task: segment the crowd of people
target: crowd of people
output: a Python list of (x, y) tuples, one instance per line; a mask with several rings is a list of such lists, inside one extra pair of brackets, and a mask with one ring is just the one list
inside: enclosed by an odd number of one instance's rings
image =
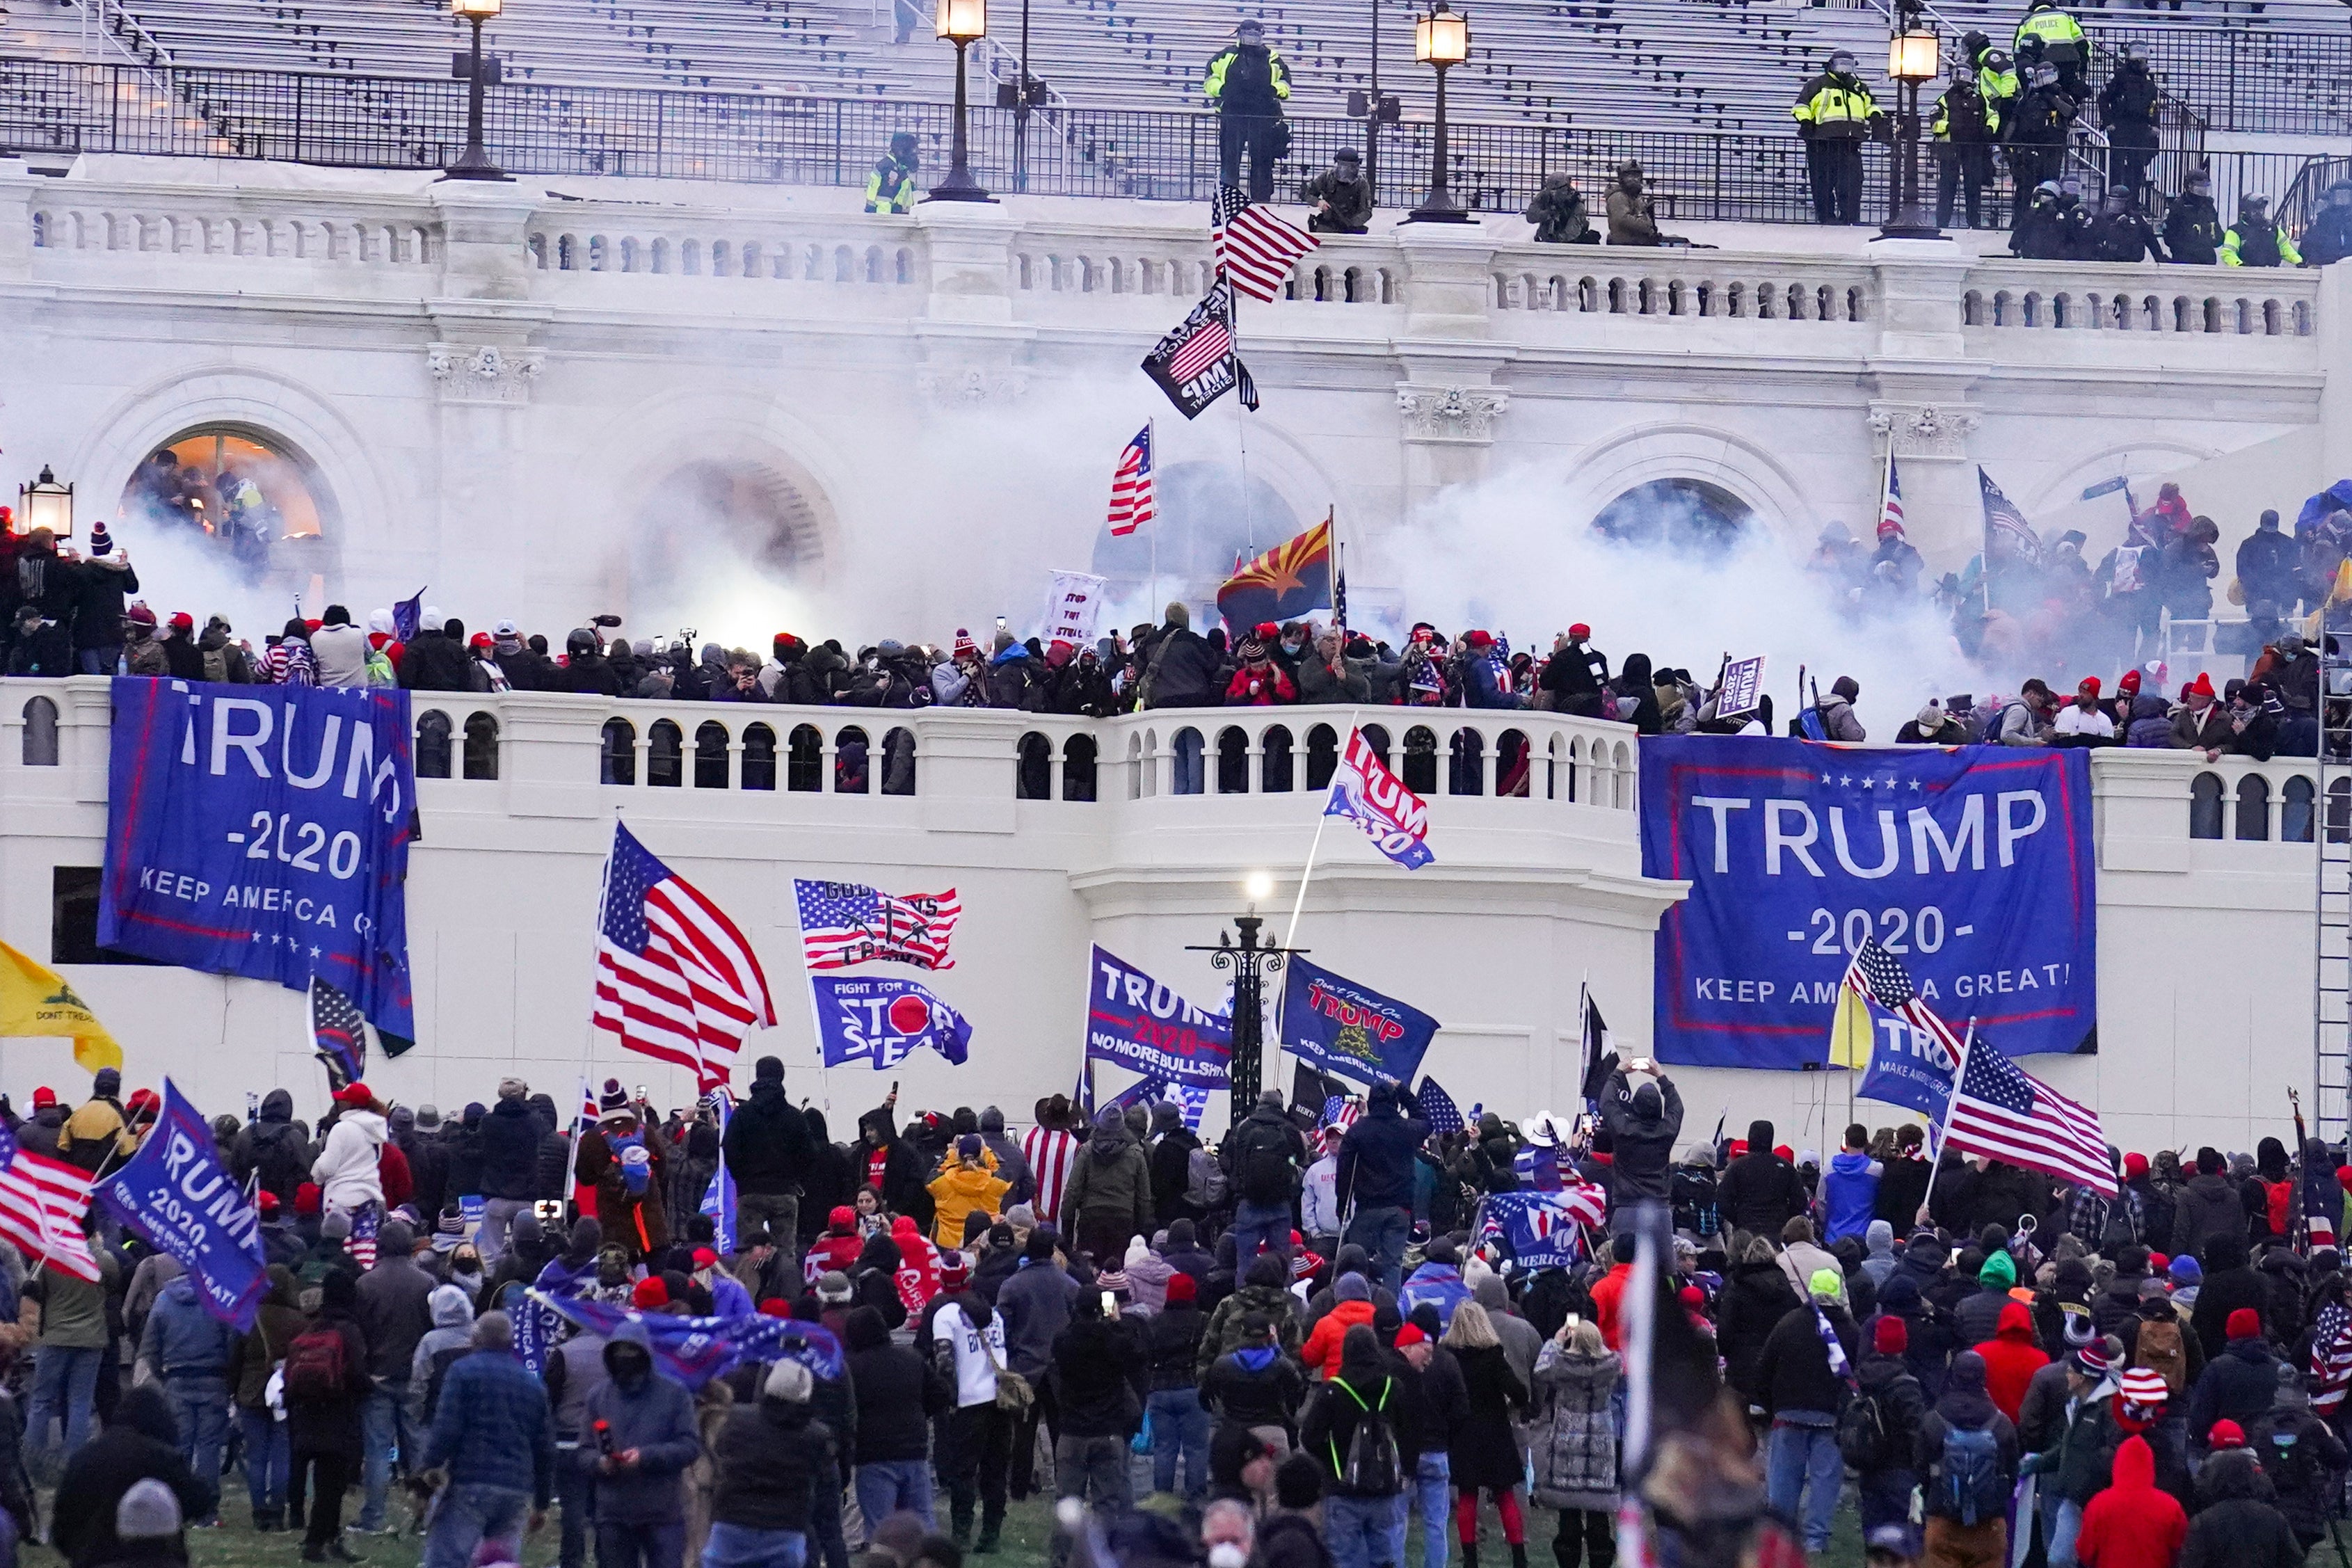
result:
[[(1925, 1159), (1921, 1128), (1848, 1128), (1829, 1159), (1776, 1143), (1771, 1123), (1687, 1142), (1680, 1092), (1654, 1061), (1608, 1062), (1585, 1115), (1430, 1123), (1412, 1091), (1390, 1081), (1315, 1113), (1266, 1090), (1212, 1144), (1171, 1103), (1039, 1101), (1020, 1129), (994, 1107), (898, 1115), (894, 1090), (840, 1144), (770, 1057), (724, 1124), (710, 1100), (662, 1115), (614, 1080), (577, 1117), (509, 1077), (488, 1106), (391, 1108), (352, 1082), (313, 1130), (282, 1090), (214, 1125), (218, 1155), (255, 1194), (270, 1285), (248, 1333), (214, 1319), (177, 1263), (90, 1219), (98, 1281), (0, 1247), (0, 1291), (25, 1307), (0, 1332), (13, 1405), (1, 1418), (0, 1521), (86, 1568), (174, 1555), (183, 1530), (223, 1521), (227, 1477), (241, 1468), (254, 1530), (302, 1531), (304, 1561), (360, 1561), (353, 1536), (414, 1528), (428, 1568), (515, 1561), (521, 1536), (557, 1515), (563, 1568), (935, 1568), (1003, 1549), (1009, 1502), (1036, 1493), (1070, 1506), (1050, 1560), (1349, 1568), (1475, 1566), (1494, 1535), (1520, 1568), (1540, 1509), (1560, 1568), (1612, 1564), (1628, 1488), (1671, 1563), (1801, 1563), (1853, 1510), (1874, 1566), (2005, 1564), (2014, 1539), (2056, 1568), (2288, 1568), (2330, 1535), (2343, 1509), (2352, 1311), (2337, 1247), (2352, 1173), (2340, 1149), (2264, 1138), (2252, 1155), (2111, 1152), (2116, 1194), (1954, 1152)], [(0, 1103), (20, 1145), (101, 1173), (137, 1147), (157, 1107), (107, 1069), (78, 1108), (37, 1089), (27, 1117)], [(793, 1319), (841, 1361), (769, 1351), (694, 1385), (657, 1353), (661, 1316)], [(564, 1325), (528, 1360), (518, 1330), (541, 1293), (611, 1305), (608, 1332)], [(1521, 1250), (1494, 1202), (1530, 1192), (1563, 1200), (1551, 1250)], [(1643, 1211), (1671, 1221), (1647, 1312), (1633, 1284)], [(1635, 1397), (1657, 1461), (1626, 1473)], [(1653, 1362), (1641, 1395), (1628, 1385), (1636, 1321)], [(723, 1165), (733, 1204), (702, 1201)]]

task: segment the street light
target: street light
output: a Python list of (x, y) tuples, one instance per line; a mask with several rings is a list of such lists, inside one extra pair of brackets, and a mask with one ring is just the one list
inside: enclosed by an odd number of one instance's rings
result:
[(1428, 193), (1422, 204), (1403, 221), (1465, 223), (1475, 221), (1448, 191), (1447, 180), (1447, 132), (1445, 72), (1467, 59), (1470, 38), (1466, 16), (1451, 11), (1445, 0), (1434, 0), (1431, 10), (1415, 22), (1415, 58), (1434, 68), (1437, 79), (1433, 145), (1433, 171)]
[(1899, 0), (1889, 45), (1888, 75), (1900, 88), (1897, 138), (1898, 151), (1892, 181), (1894, 196), (1891, 216), (1881, 231), (1881, 238), (1938, 239), (1944, 237), (1923, 203), (1920, 186), (1920, 86), (1939, 73), (1939, 41), (1934, 30), (1921, 26), (1922, 0)]
[(486, 86), (502, 82), (502, 69), (496, 57), (485, 58), (482, 46), (483, 24), (499, 14), (503, 0), (452, 0), (453, 12), (471, 24), (470, 51), (453, 58), (453, 76), (468, 83), (467, 145), (458, 159), (445, 171), (444, 179), (501, 181), (510, 179), (489, 157), (484, 142), (484, 93)]
[(1244, 889), (1253, 901), (1250, 911), (1234, 920), (1240, 940), (1236, 945), (1229, 933), (1221, 931), (1216, 946), (1191, 946), (1187, 951), (1206, 952), (1214, 969), (1233, 972), (1232, 1022), (1232, 1052), (1229, 1081), (1229, 1118), (1234, 1126), (1244, 1121), (1255, 1106), (1263, 1085), (1264, 976), (1281, 969), (1288, 957), (1308, 950), (1290, 950), (1259, 940), (1264, 921), (1255, 911), (1255, 900), (1272, 894), (1272, 879), (1263, 872), (1250, 876)]
[(993, 200), (973, 177), (969, 167), (968, 111), (966, 54), (970, 46), (987, 36), (986, 0), (937, 0), (935, 36), (951, 41), (957, 49), (950, 167), (944, 180), (930, 191), (928, 201), (988, 202)]
[(15, 531), (26, 534), (36, 529), (47, 528), (58, 540), (72, 537), (74, 485), (58, 482), (51, 468), (45, 464), (36, 482), (19, 487), (19, 504), (15, 521)]

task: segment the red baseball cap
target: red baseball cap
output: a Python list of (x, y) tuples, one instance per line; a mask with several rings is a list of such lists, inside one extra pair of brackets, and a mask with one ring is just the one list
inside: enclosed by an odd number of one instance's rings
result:
[(1589, 625), (1582, 623), (1574, 623), (1568, 629), (1568, 637), (1572, 639), (1580, 639), (1591, 637), (1591, 630)]
[(373, 1102), (373, 1097), (368, 1087), (362, 1080), (353, 1080), (332, 1097), (340, 1103), (355, 1106), (364, 1106)]
[(719, 1261), (719, 1255), (710, 1247), (697, 1247), (692, 1254), (692, 1261), (697, 1268), (709, 1268), (716, 1265)]
[(30, 1102), (35, 1109), (53, 1107), (58, 1103), (54, 1090), (45, 1085), (36, 1088)]

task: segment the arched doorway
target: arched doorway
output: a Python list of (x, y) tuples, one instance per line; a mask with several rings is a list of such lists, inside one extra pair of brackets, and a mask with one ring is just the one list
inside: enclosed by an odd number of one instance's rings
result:
[(1752, 508), (1729, 490), (1703, 479), (1677, 478), (1650, 481), (1625, 491), (1602, 509), (1593, 521), (1594, 530), (1614, 541), (1639, 546), (1664, 545), (1677, 550), (1713, 554), (1728, 550), (1753, 519)]
[(824, 498), (811, 486), (767, 462), (752, 458), (698, 458), (685, 461), (656, 483), (630, 530), (626, 547), (627, 600), (632, 635), (659, 636), (677, 628), (698, 630), (703, 641), (764, 641), (779, 592), (814, 586), (823, 574), (825, 554)]
[(1112, 603), (1149, 603), (1155, 620), (1164, 604), (1178, 597), (1197, 605), (1213, 600), (1217, 588), (1238, 562), (1297, 534), (1302, 527), (1288, 503), (1262, 479), (1252, 478), (1244, 487), (1238, 465), (1195, 461), (1173, 464), (1161, 470), (1155, 487), (1156, 519), (1133, 533), (1116, 537), (1105, 530), (1097, 534), (1090, 570), (1109, 579), (1108, 593)]
[(339, 520), (331, 492), (308, 458), (281, 438), (255, 426), (209, 423), (190, 428), (152, 449), (134, 469), (119, 500), (120, 521), (189, 545), (217, 552), (252, 583), (273, 580), (302, 592), (313, 579), (331, 580), (337, 574), (335, 536)]

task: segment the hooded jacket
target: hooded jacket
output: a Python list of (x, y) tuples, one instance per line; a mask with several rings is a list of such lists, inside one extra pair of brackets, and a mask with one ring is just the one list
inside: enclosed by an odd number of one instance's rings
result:
[(1717, 1186), (1718, 1207), (1727, 1228), (1778, 1237), (1788, 1220), (1805, 1211), (1808, 1200), (1802, 1182), (1791, 1163), (1773, 1154), (1773, 1124), (1768, 1121), (1751, 1122), (1748, 1133), (1748, 1152), (1731, 1162)]
[(2305, 1555), (2284, 1515), (2272, 1504), (2273, 1489), (2252, 1455), (2243, 1451), (2216, 1456), (2200, 1470), (2197, 1481), (2198, 1510), (2186, 1536), (2175, 1568), (2296, 1568)]
[(1669, 1198), (1673, 1145), (1680, 1134), (1684, 1115), (1682, 1097), (1671, 1079), (1663, 1078), (1632, 1089), (1627, 1073), (1621, 1068), (1609, 1079), (1601, 1100), (1601, 1115), (1612, 1138), (1612, 1173), (1615, 1201), (1621, 1204), (1644, 1198), (1664, 1201)]
[(1807, 1302), (1785, 1314), (1768, 1338), (1757, 1363), (1755, 1380), (1761, 1396), (1757, 1402), (1777, 1417), (1797, 1411), (1822, 1415), (1822, 1426), (1843, 1406), (1844, 1388), (1843, 1381), (1832, 1373), (1813, 1309), (1817, 1304), (1839, 1339), (1850, 1365), (1858, 1354), (1860, 1342), (1857, 1325), (1843, 1306), (1833, 1302)]
[[(1371, 1089), (1365, 1113), (1349, 1127), (1341, 1141), (1338, 1155), (1334, 1192), (1342, 1215), (1349, 1208), (1396, 1207), (1409, 1210), (1413, 1206), (1414, 1152), (1429, 1138), (1426, 1122), (1405, 1117), (1397, 1101), (1393, 1086), (1383, 1081)], [(1622, 1162), (1624, 1146), (1621, 1137), (1619, 1159)]]
[[(617, 1324), (603, 1350), (607, 1380), (587, 1397), (584, 1411), (586, 1425), (574, 1461), (593, 1473), (602, 1456), (601, 1442), (590, 1439), (599, 1422), (607, 1424), (610, 1444), (616, 1452), (636, 1448), (639, 1461), (628, 1469), (595, 1475), (594, 1514), (599, 1524), (656, 1524), (683, 1521), (682, 1473), (702, 1452), (690, 1393), (651, 1361), (650, 1341), (642, 1323), (631, 1319)], [(625, 1378), (617, 1369), (616, 1349), (632, 1344), (652, 1363), (636, 1376)]]
[(791, 1193), (804, 1181), (813, 1152), (808, 1119), (801, 1109), (793, 1105), (781, 1078), (756, 1079), (746, 1100), (730, 1114), (724, 1143), (724, 1158), (740, 1194), (776, 1195)]
[(1118, 1108), (1106, 1106), (1097, 1117), (1094, 1131), (1073, 1163), (1062, 1206), (1062, 1223), (1065, 1235), (1075, 1235), (1082, 1224), (1119, 1222), (1129, 1226), (1129, 1234), (1151, 1232), (1153, 1222), (1150, 1177), (1146, 1155), (1129, 1130)]
[(285, 1209), (291, 1210), (299, 1186), (309, 1178), (304, 1142), (294, 1124), (292, 1097), (285, 1089), (272, 1089), (263, 1098), (257, 1121), (241, 1129), (229, 1154), (231, 1168), (241, 1183), (258, 1174), (258, 1186), (275, 1194)]
[(2179, 1501), (2155, 1486), (2155, 1458), (2147, 1440), (2136, 1436), (2125, 1440), (2116, 1454), (2112, 1485), (2093, 1497), (2084, 1509), (2076, 1542), (2076, 1559), (2085, 1568), (2171, 1568), (2189, 1531), (2188, 1517)]
[(838, 1438), (807, 1404), (761, 1395), (755, 1404), (736, 1408), (727, 1415), (711, 1445), (714, 1488), (710, 1509), (711, 1521), (753, 1530), (808, 1532), (812, 1521), (812, 1502), (817, 1485), (836, 1483)]
[(408, 1398), (412, 1417), (420, 1428), (429, 1425), (437, 1410), (437, 1390), (432, 1386), (436, 1365), (445, 1381), (448, 1365), (469, 1352), (471, 1330), (476, 1316), (471, 1297), (462, 1287), (445, 1284), (433, 1289), (427, 1301), (433, 1327), (418, 1340), (408, 1370)]
[(975, 1212), (994, 1215), (1010, 1190), (1010, 1184), (998, 1176), (995, 1160), (983, 1147), (977, 1160), (970, 1163), (951, 1152), (939, 1174), (927, 1185), (936, 1209), (930, 1237), (939, 1247), (950, 1248), (962, 1247), (968, 1215)]
[(2171, 1251), (2203, 1258), (2206, 1244), (2216, 1237), (2245, 1237), (2247, 1221), (2241, 1193), (2227, 1175), (2217, 1173), (2200, 1173), (2189, 1181), (2176, 1202), (2171, 1238)]
[(1873, 1219), (1864, 1232), (1866, 1253), (1859, 1268), (1875, 1288), (1882, 1289), (1897, 1267), (1899, 1260), (1894, 1249), (1894, 1227), (1885, 1219)]
[(992, 1306), (1003, 1321), (1006, 1352), (1012, 1369), (1034, 1384), (1050, 1365), (1053, 1342), (1070, 1320), (1071, 1306), (1082, 1288), (1070, 1274), (1049, 1260), (1024, 1259), (1013, 1274), (1000, 1286)]
[(236, 1339), (233, 1329), (212, 1315), (200, 1301), (194, 1279), (184, 1274), (165, 1284), (146, 1321), (137, 1356), (167, 1380), (186, 1377), (226, 1378)]
[(2278, 1361), (2267, 1341), (2258, 1337), (2228, 1340), (2223, 1353), (2210, 1360), (2198, 1378), (2189, 1404), (2189, 1430), (2200, 1444), (2215, 1422), (2228, 1418), (2248, 1431), (2270, 1413), (2278, 1384)]
[(1864, 1151), (1840, 1150), (1822, 1175), (1822, 1197), (1824, 1218), (1823, 1239), (1828, 1246), (1844, 1238), (1862, 1238), (1875, 1219), (1875, 1199), (1883, 1167)]
[[(52, 1510), (52, 1542), (74, 1568), (92, 1568), (126, 1560), (128, 1554), (115, 1532), (118, 1506), (124, 1493), (143, 1479), (162, 1479), (177, 1496), (184, 1521), (210, 1518), (217, 1504), (217, 1488), (198, 1479), (180, 1455), (180, 1441), (173, 1412), (161, 1388), (126, 1388), (103, 1432), (79, 1450), (66, 1465)], [(184, 1536), (172, 1555), (185, 1561)]]
[(1618, 1354), (1605, 1351), (1594, 1357), (1547, 1340), (1535, 1363), (1533, 1395), (1538, 1415), (1530, 1432), (1529, 1446), (1534, 1478), (1533, 1500), (1543, 1507), (1606, 1512), (1616, 1506), (1619, 1486), (1619, 1442), (1613, 1399), (1623, 1364)]
[(851, 1312), (845, 1326), (848, 1379), (856, 1405), (854, 1463), (923, 1461), (929, 1455), (929, 1419), (947, 1412), (955, 1392), (929, 1359), (895, 1342), (880, 1316), (861, 1310)]
[(1775, 1260), (1735, 1264), (1718, 1304), (1717, 1349), (1725, 1362), (1727, 1380), (1750, 1405), (1760, 1403), (1761, 1392), (1755, 1374), (1765, 1343), (1781, 1320), (1801, 1300)]
[(485, 1118), (481, 1130), (481, 1184), (485, 1198), (530, 1200), (537, 1191), (537, 1149), (543, 1128), (522, 1097), (501, 1095)]
[[(923, 1182), (923, 1160), (899, 1135), (892, 1111), (886, 1106), (861, 1114), (857, 1122), (861, 1142), (852, 1152), (853, 1185), (864, 1185), (867, 1158), (877, 1146), (885, 1152), (884, 1177), (881, 1185), (885, 1205), (894, 1213), (914, 1216), (919, 1225), (928, 1225), (933, 1214), (933, 1201)], [(864, 1142), (869, 1133), (878, 1136), (878, 1144), (870, 1146)]]
[(364, 1203), (382, 1204), (384, 1196), (379, 1172), (380, 1154), (389, 1134), (384, 1117), (370, 1110), (352, 1109), (343, 1110), (327, 1134), (323, 1149), (310, 1167), (311, 1179), (320, 1185), (322, 1204), (352, 1212)]
[(2051, 1361), (2037, 1342), (2031, 1310), (2022, 1303), (2011, 1300), (2001, 1310), (1994, 1337), (1971, 1347), (1986, 1364), (1986, 1391), (1995, 1405), (2014, 1423), (2019, 1417), (2022, 1402), (2033, 1374)]
[(1031, 1202), (1035, 1193), (1034, 1176), (1018, 1142), (1007, 1135), (1003, 1112), (994, 1105), (982, 1109), (977, 1121), (985, 1146), (997, 1161), (997, 1175), (1007, 1181), (1010, 1186), (1005, 1202), (1015, 1205)]
[(1985, 1390), (1985, 1368), (1981, 1358), (1965, 1351), (1952, 1360), (1944, 1392), (1920, 1426), (1913, 1468), (1924, 1485), (1927, 1513), (1941, 1516), (1949, 1505), (1940, 1494), (1941, 1465), (1946, 1436), (1950, 1428), (1990, 1429), (1995, 1436), (2000, 1470), (2006, 1481), (2015, 1480), (2019, 1454), (2014, 1424), (1994, 1405)]

